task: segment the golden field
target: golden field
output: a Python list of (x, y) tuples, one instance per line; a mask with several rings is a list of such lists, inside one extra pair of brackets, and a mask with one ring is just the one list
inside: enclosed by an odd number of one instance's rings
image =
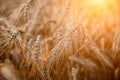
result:
[(120, 0), (0, 0), (0, 80), (120, 80), (120, 22), (120, 6), (119, 8)]

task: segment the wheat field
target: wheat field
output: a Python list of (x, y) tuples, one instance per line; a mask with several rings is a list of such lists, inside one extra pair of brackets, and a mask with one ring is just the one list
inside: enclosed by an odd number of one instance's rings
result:
[(118, 0), (0, 0), (0, 80), (120, 80), (120, 5), (119, 7), (120, 1)]

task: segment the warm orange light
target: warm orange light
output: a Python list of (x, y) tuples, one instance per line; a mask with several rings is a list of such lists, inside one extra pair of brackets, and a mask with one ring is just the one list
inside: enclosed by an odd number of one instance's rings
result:
[(95, 4), (99, 4), (100, 5), (105, 3), (105, 0), (90, 0), (91, 2), (91, 3)]
[(105, 6), (107, 1), (105, 0), (88, 0), (87, 3), (94, 6)]

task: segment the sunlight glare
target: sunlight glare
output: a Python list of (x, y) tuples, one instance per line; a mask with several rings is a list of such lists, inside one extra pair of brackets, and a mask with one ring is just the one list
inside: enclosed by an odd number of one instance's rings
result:
[(88, 0), (88, 2), (90, 5), (99, 6), (105, 6), (106, 4), (106, 0)]

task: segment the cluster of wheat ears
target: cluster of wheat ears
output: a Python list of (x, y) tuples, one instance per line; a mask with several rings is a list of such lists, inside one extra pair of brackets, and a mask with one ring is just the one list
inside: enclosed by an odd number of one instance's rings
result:
[(0, 0), (0, 80), (120, 80), (120, 22), (120, 11), (119, 6), (120, 0), (110, 0), (111, 2), (105, 7), (98, 8), (92, 7), (86, 5), (84, 0)]

